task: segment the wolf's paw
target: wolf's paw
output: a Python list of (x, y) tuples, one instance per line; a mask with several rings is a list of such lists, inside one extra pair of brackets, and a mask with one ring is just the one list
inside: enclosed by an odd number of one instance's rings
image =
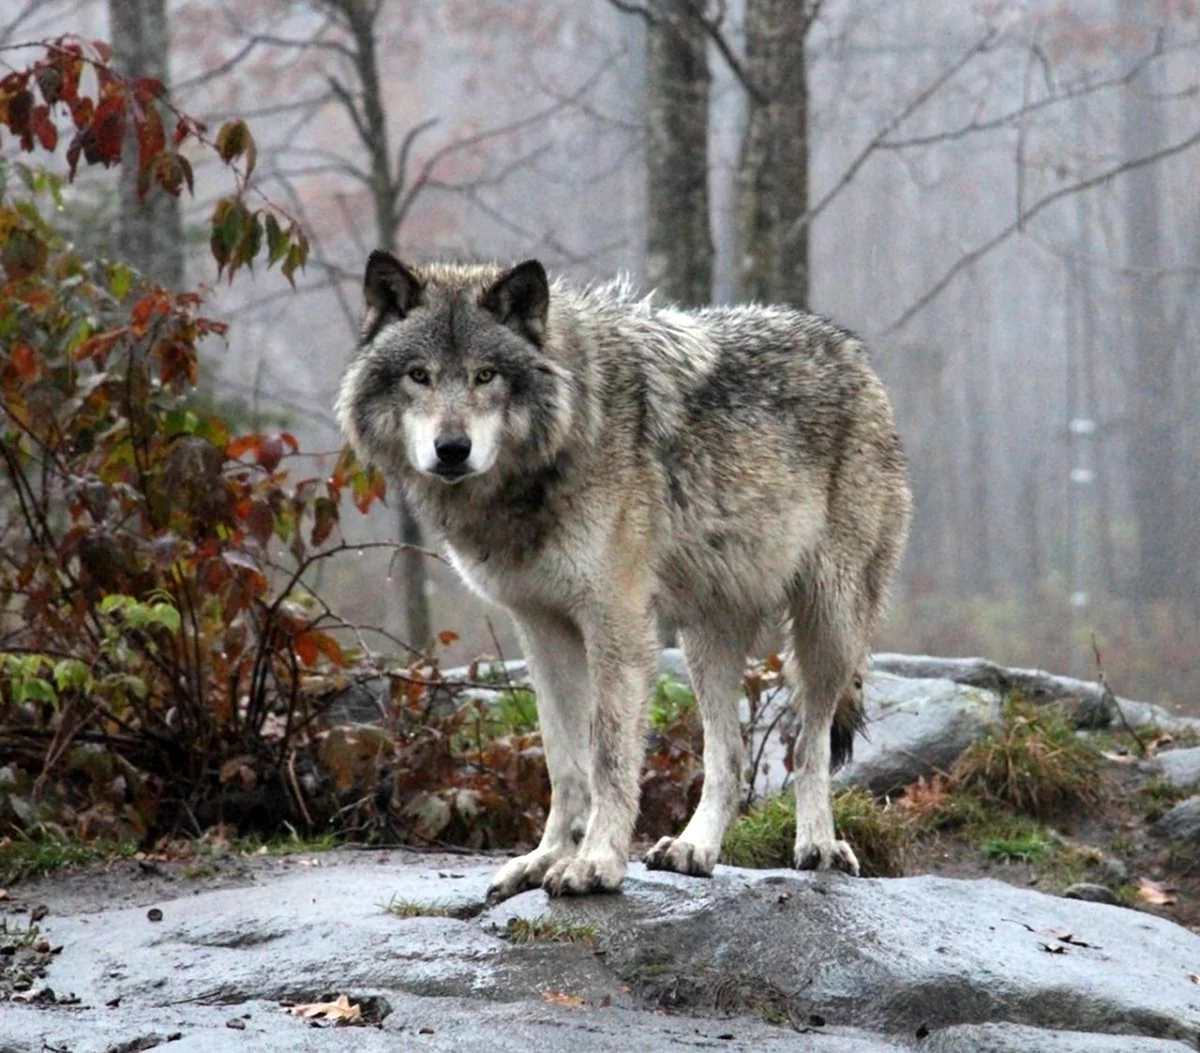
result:
[(794, 859), (796, 870), (818, 870), (837, 869), (854, 876), (859, 876), (859, 864), (855, 855), (847, 842), (839, 840), (830, 841), (814, 841), (796, 842)]
[(687, 875), (702, 877), (711, 877), (719, 855), (719, 847), (701, 846), (677, 838), (663, 837), (647, 852), (644, 858), (645, 865), (650, 869), (665, 870)]
[(560, 860), (548, 869), (542, 881), (542, 886), (550, 896), (579, 895), (600, 892), (615, 892), (619, 890), (627, 865), (624, 860), (613, 855), (609, 856), (579, 856)]
[(552, 865), (560, 858), (559, 854), (539, 849), (525, 855), (512, 859), (497, 872), (488, 889), (486, 898), (488, 903), (497, 903), (532, 888), (537, 888)]

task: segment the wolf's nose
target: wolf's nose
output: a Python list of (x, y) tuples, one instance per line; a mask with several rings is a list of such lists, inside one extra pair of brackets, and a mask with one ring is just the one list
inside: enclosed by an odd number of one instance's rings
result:
[(469, 457), (472, 446), (470, 438), (464, 434), (460, 434), (435, 438), (435, 451), (440, 462), (446, 465), (458, 466), (463, 464)]

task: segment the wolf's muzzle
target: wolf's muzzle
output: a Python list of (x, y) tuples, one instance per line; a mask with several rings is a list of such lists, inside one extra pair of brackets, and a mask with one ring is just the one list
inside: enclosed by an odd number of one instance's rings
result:
[(469, 470), (467, 463), (472, 447), (471, 439), (465, 434), (459, 433), (436, 437), (434, 447), (437, 460), (434, 470), (437, 474), (449, 477), (453, 477), (466, 474)]

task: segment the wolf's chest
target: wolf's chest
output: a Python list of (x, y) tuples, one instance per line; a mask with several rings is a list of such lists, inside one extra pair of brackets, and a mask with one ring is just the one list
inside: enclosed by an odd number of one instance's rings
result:
[(490, 602), (506, 608), (539, 607), (566, 611), (579, 608), (585, 603), (595, 569), (586, 547), (572, 550), (557, 544), (546, 544), (533, 551), (502, 547), (481, 551), (452, 543), (446, 546), (447, 557), (462, 580), (475, 594)]

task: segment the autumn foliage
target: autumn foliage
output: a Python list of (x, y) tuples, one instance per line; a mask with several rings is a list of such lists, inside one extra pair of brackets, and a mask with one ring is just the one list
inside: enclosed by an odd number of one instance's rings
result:
[[(119, 263), (86, 257), (55, 230), (47, 215), (81, 165), (137, 164), (139, 192), (192, 190), (192, 168), (184, 149), (211, 150), (236, 171), (237, 192), (215, 206), (210, 245), (219, 270), (230, 274), (264, 255), (290, 278), (308, 254), (302, 230), (271, 206), (247, 205), (257, 151), (247, 125), (233, 120), (210, 141), (203, 125), (176, 111), (154, 80), (124, 80), (109, 68), (106, 45), (60, 38), (46, 44), (33, 64), (0, 79), (0, 126), (22, 152), (66, 150), (66, 177), (16, 160), (0, 160), (0, 473), (0, 835), (65, 830), (86, 836), (125, 837), (199, 831), (221, 821), (270, 833), (282, 823), (322, 830), (339, 812), (361, 830), (406, 837), (449, 835), (453, 817), (463, 838), (485, 806), (509, 801), (506, 837), (529, 837), (542, 817), (544, 768), (537, 754), (492, 732), (485, 743), (469, 733), (479, 714), (439, 682), (435, 662), (402, 651), (403, 667), (387, 671), (308, 584), (311, 567), (346, 550), (338, 522), (348, 503), (364, 514), (385, 495), (382, 478), (344, 453), (330, 465), (304, 456), (290, 433), (240, 434), (194, 399), (200, 345), (225, 335), (225, 324), (206, 315), (201, 294), (167, 290)], [(387, 728), (362, 751), (347, 734), (331, 737), (325, 711), (356, 678), (370, 674), (386, 685)], [(530, 792), (518, 808), (514, 791), (522, 780)], [(434, 687), (452, 704), (433, 709)]]

